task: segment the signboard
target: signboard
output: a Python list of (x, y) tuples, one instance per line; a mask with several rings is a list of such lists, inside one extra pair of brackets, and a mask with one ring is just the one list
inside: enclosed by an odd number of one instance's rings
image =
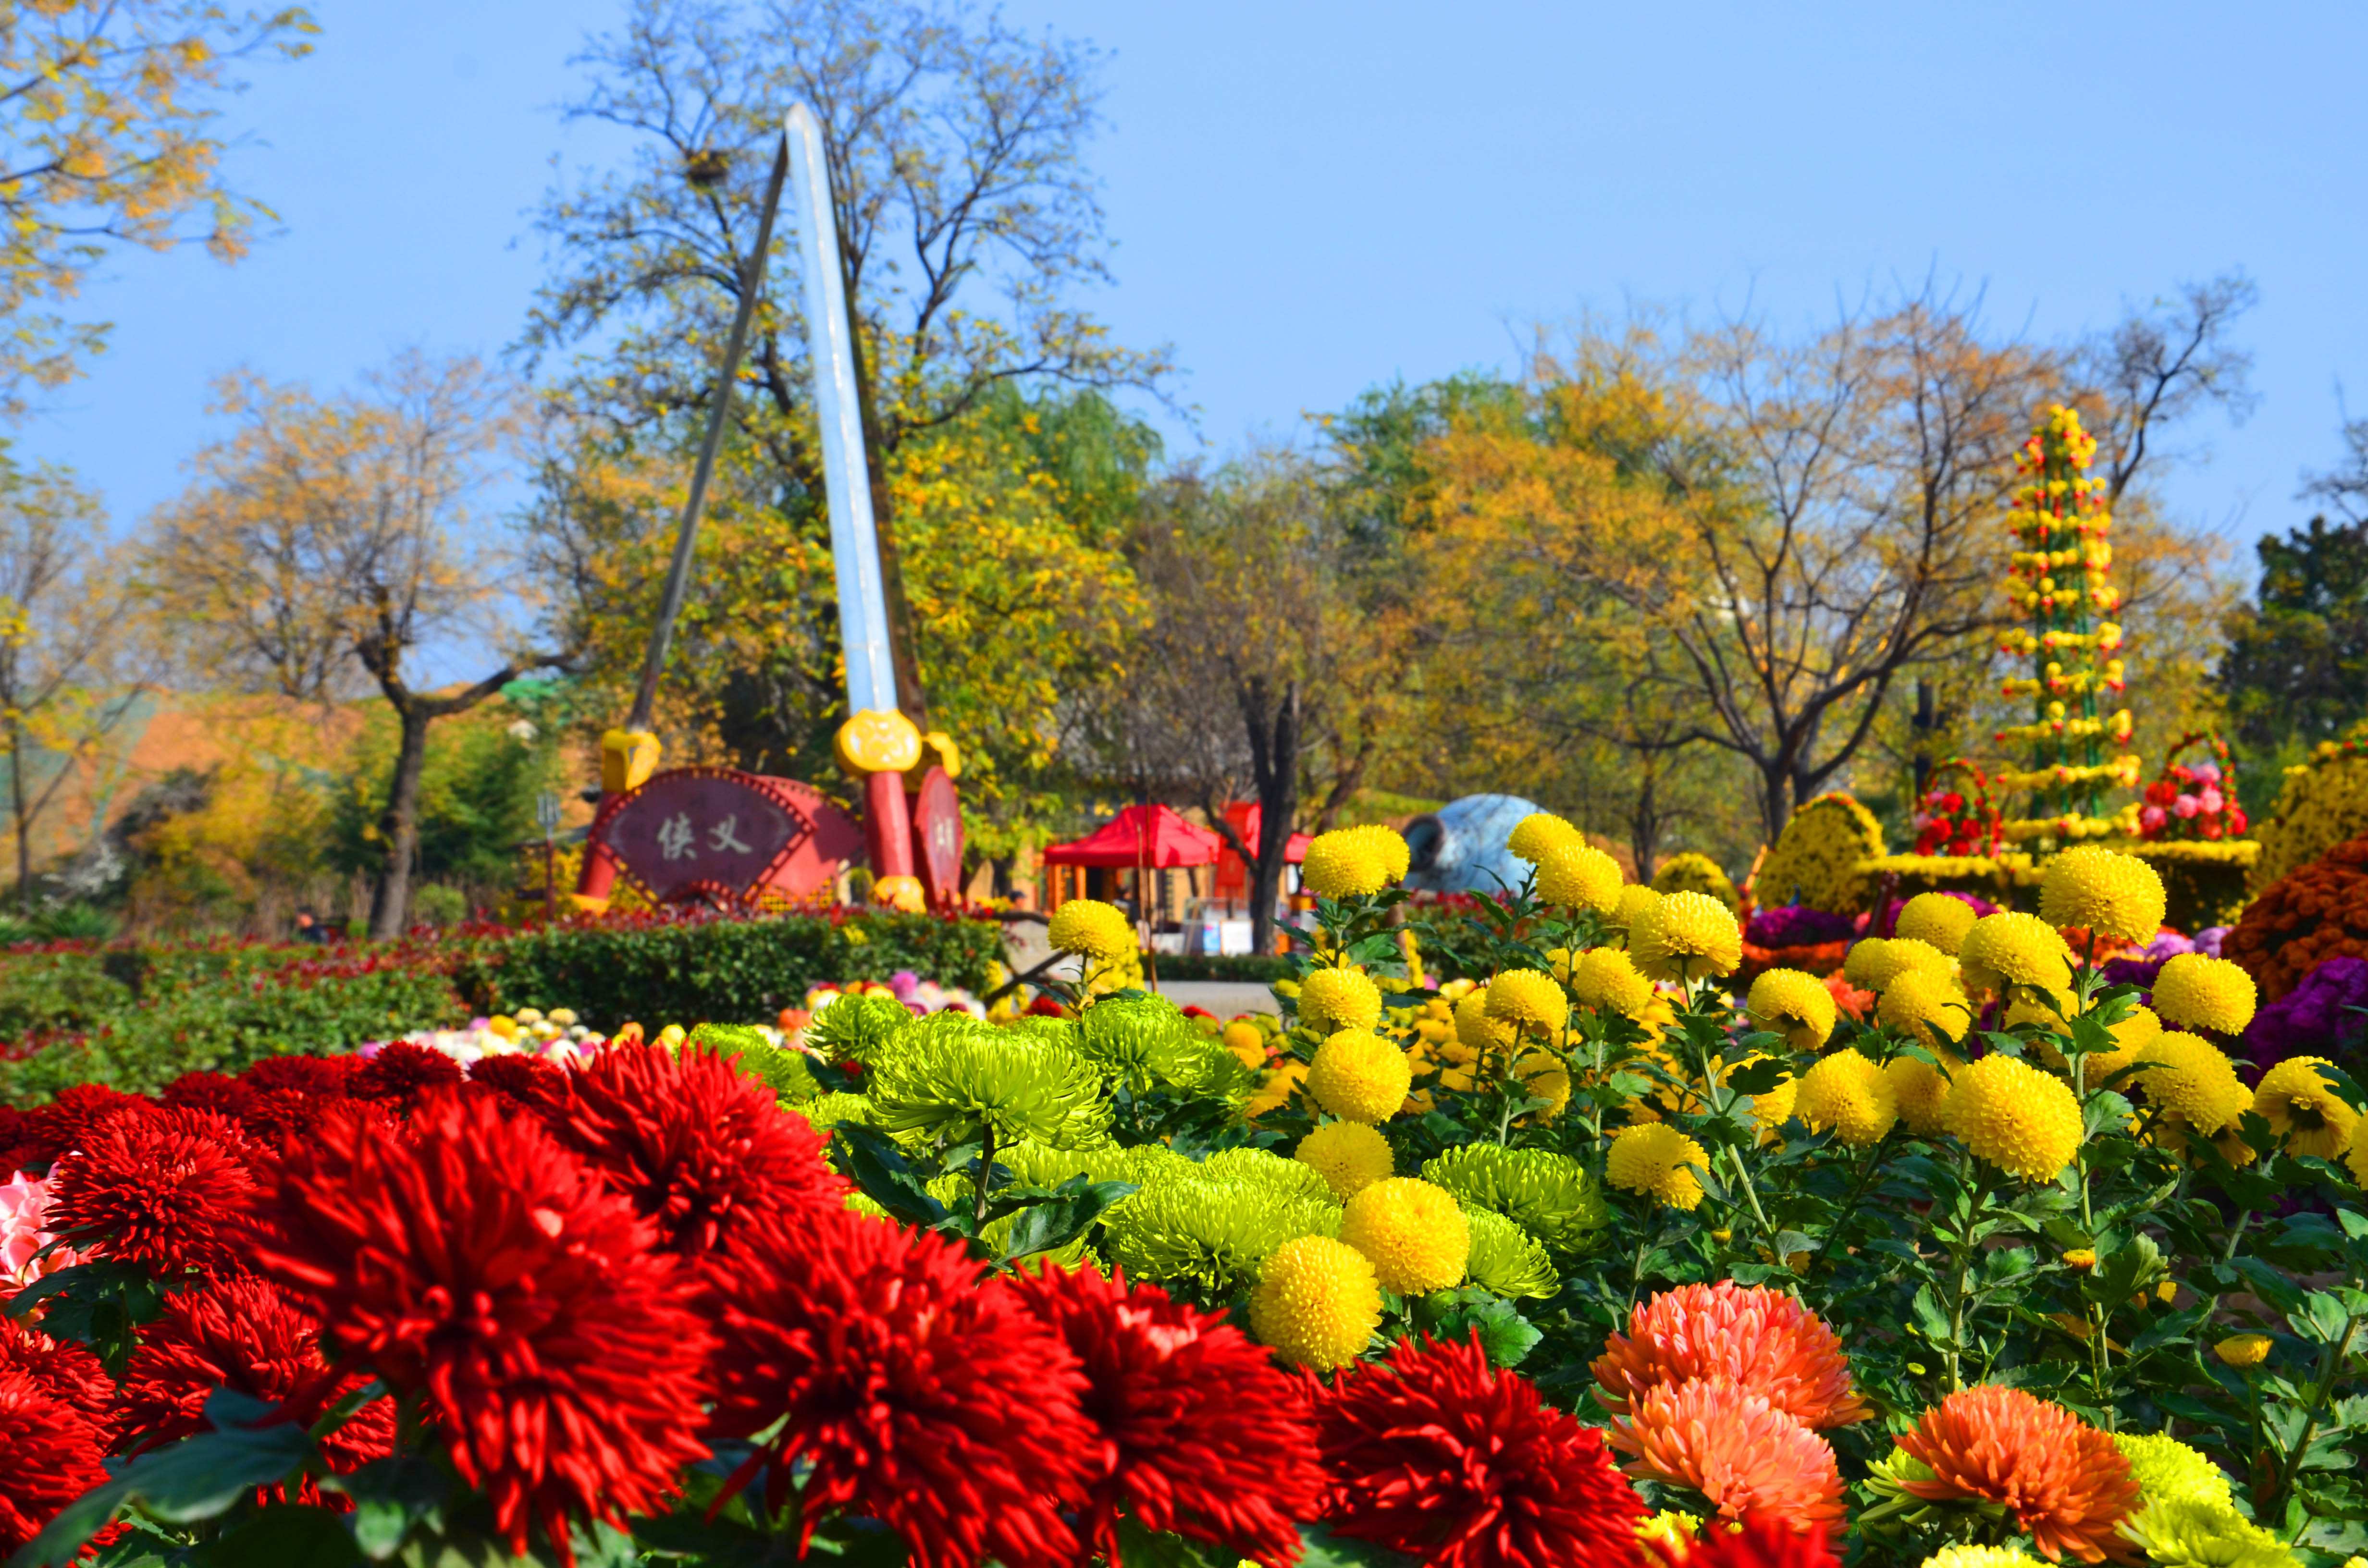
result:
[(925, 893), (931, 906), (943, 907), (961, 903), (963, 835), (958, 796), (954, 784), (942, 767), (933, 766), (926, 772), (913, 807), (912, 826), (917, 868)]
[(659, 774), (628, 797), (608, 819), (601, 835), (629, 874), (659, 900), (670, 901), (689, 893), (695, 882), (735, 892), (753, 889), (791, 846), (812, 831), (812, 823), (750, 777), (722, 770), (686, 769)]

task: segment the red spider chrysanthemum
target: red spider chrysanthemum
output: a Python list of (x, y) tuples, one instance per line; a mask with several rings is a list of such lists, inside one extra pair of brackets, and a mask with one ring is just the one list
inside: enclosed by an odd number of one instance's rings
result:
[(399, 1394), (420, 1393), (461, 1478), (486, 1494), (514, 1552), (524, 1552), (530, 1525), (540, 1523), (564, 1556), (574, 1514), (615, 1520), (663, 1507), (683, 1465), (702, 1456), (700, 1369), (710, 1341), (686, 1302), (691, 1284), (675, 1259), (655, 1250), (652, 1229), (532, 1121), (505, 1119), (493, 1106), (445, 1094), (426, 1096), (400, 1132), (355, 1108), (333, 1113), (285, 1151), (273, 1210), (279, 1231), (256, 1245), (257, 1268), (294, 1291), (324, 1324), (323, 1349), (340, 1369), (373, 1371)]
[(28, 1113), (23, 1134), (28, 1164), (51, 1164), (69, 1151), (82, 1146), (91, 1131), (120, 1112), (149, 1110), (151, 1101), (97, 1084), (75, 1085), (61, 1092), (54, 1100)]
[(822, 1161), (824, 1140), (804, 1119), (780, 1109), (773, 1091), (711, 1051), (687, 1049), (678, 1056), (656, 1045), (629, 1044), (609, 1047), (575, 1072), (547, 1121), (556, 1138), (587, 1160), (661, 1230), (662, 1244), (689, 1256), (700, 1256), (752, 1224), (815, 1204), (837, 1205), (848, 1185)]
[[(287, 1294), (267, 1281), (246, 1278), (220, 1281), (167, 1297), (161, 1320), (142, 1330), (142, 1344), (126, 1368), (120, 1390), (123, 1452), (135, 1453), (181, 1438), (206, 1427), (204, 1403), (216, 1388), (224, 1386), (268, 1403), (288, 1405), (296, 1418), (309, 1424), (366, 1381), (358, 1376), (332, 1380), (317, 1346), (317, 1324)], [(332, 1468), (342, 1473), (391, 1452), (394, 1430), (393, 1402), (381, 1398), (359, 1409), (321, 1445)]]
[(1094, 1542), (1113, 1563), (1121, 1558), (1117, 1525), (1120, 1506), (1145, 1527), (1215, 1543), (1276, 1568), (1287, 1568), (1301, 1553), (1298, 1521), (1317, 1517), (1325, 1477), (1310, 1459), (1315, 1437), (1301, 1388), (1275, 1368), (1270, 1354), (1215, 1314), (1171, 1301), (1156, 1288), (1047, 1265), (1041, 1273), (1015, 1275), (1008, 1285), (1065, 1341), (1086, 1373), (1083, 1413), (1101, 1432), (1102, 1473), (1094, 1478), (1087, 1517)]
[(546, 1114), (564, 1096), (567, 1084), (566, 1073), (551, 1063), (530, 1056), (520, 1054), (486, 1056), (469, 1066), (469, 1081), (498, 1092), (517, 1107)]
[(1690, 1488), (1702, 1494), (1720, 1517), (1736, 1520), (1764, 1519), (1798, 1529), (1838, 1525), (1843, 1518), (1842, 1484), (1833, 1449), (1824, 1439), (1770, 1403), (1764, 1397), (1719, 1380), (1698, 1380), (1647, 1388), (1611, 1426), (1611, 1443), (1634, 1459), (1629, 1473)]
[[(1087, 1466), (1100, 1461), (1099, 1435), (1078, 1408), (1087, 1382), (1067, 1347), (1008, 1290), (978, 1287), (978, 1266), (957, 1243), (837, 1209), (818, 1208), (795, 1219), (751, 1226), (708, 1266), (716, 1288), (715, 1428), (720, 1436), (748, 1438), (789, 1417), (768, 1450), (769, 1504), (786, 1497), (792, 1457), (813, 1467), (802, 1494), (808, 1527), (826, 1509), (848, 1507), (881, 1519), (902, 1535), (916, 1568), (966, 1568), (990, 1556), (1013, 1568), (1066, 1568), (1081, 1551), (1061, 1511), (1083, 1506)], [(733, 1481), (746, 1484), (756, 1460)]]
[(106, 1446), (100, 1430), (78, 1409), (58, 1397), (28, 1372), (0, 1367), (0, 1454), (7, 1457), (0, 1466), (0, 1553), (12, 1553), (32, 1538), (69, 1502), (108, 1479), (100, 1460)]
[(1600, 1434), (1543, 1404), (1533, 1384), (1491, 1364), (1475, 1338), (1461, 1343), (1400, 1341), (1386, 1366), (1364, 1362), (1344, 1371), (1334, 1388), (1316, 1398), (1320, 1456), (1328, 1479), (1326, 1516), (1342, 1535), (1371, 1540), (1444, 1568), (1543, 1568), (1567, 1563), (1632, 1564), (1641, 1561), (1634, 1529), (1646, 1507), (1604, 1449)]
[(213, 1111), (152, 1108), (107, 1118), (83, 1137), (79, 1149), (63, 1158), (51, 1175), (48, 1222), (51, 1231), (80, 1247), (163, 1269), (232, 1275), (245, 1271), (239, 1236), (259, 1190), (252, 1168), (264, 1155), (234, 1124)]
[(460, 1085), (466, 1075), (459, 1062), (440, 1051), (409, 1040), (396, 1040), (386, 1044), (352, 1073), (347, 1090), (353, 1097), (406, 1106), (430, 1090)]
[(0, 1179), (25, 1167), (48, 1164), (36, 1126), (30, 1115), (13, 1107), (0, 1106)]
[(1898, 1446), (1934, 1471), (1934, 1480), (1903, 1482), (1905, 1490), (1926, 1500), (1980, 1499), (2003, 1505), (2051, 1562), (2068, 1552), (2084, 1562), (2135, 1560), (2135, 1549), (2118, 1536), (2115, 1527), (2136, 1505), (2141, 1488), (2111, 1436), (2082, 1423), (2072, 1412), (2018, 1389), (1986, 1385), (1962, 1391), (1925, 1412), (1916, 1430), (1900, 1437)]
[(1670, 1568), (1840, 1568), (1840, 1562), (1825, 1529), (1797, 1530), (1777, 1520), (1753, 1520), (1737, 1527), (1722, 1526), (1702, 1530), (1679, 1548), (1656, 1540), (1646, 1545), (1657, 1562)]
[(240, 1119), (256, 1091), (245, 1083), (215, 1072), (202, 1070), (187, 1073), (161, 1090), (157, 1097), (165, 1106), (216, 1111), (235, 1120)]
[(1660, 1293), (1632, 1310), (1629, 1335), (1611, 1335), (1603, 1356), (1592, 1364), (1598, 1402), (1615, 1414), (1626, 1413), (1632, 1401), (1654, 1385), (1719, 1377), (1768, 1402), (1805, 1426), (1823, 1428), (1864, 1420), (1871, 1414), (1854, 1391), (1849, 1367), (1834, 1332), (1796, 1300), (1780, 1291), (1723, 1280), (1711, 1285), (1688, 1284)]
[(77, 1341), (55, 1339), (10, 1317), (0, 1316), (0, 1370), (11, 1369), (30, 1375), (54, 1396), (75, 1408), (103, 1432), (112, 1431), (116, 1385), (96, 1355)]
[(289, 1089), (308, 1096), (333, 1098), (346, 1097), (353, 1074), (361, 1064), (359, 1058), (344, 1055), (329, 1057), (290, 1055), (266, 1058), (250, 1064), (238, 1074), (238, 1081), (258, 1094)]

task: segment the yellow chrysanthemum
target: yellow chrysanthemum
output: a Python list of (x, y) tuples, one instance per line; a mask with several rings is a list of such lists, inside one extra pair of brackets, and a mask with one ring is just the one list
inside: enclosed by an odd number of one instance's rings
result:
[[(1751, 1114), (1756, 1124), (1766, 1134), (1780, 1127), (1793, 1115), (1799, 1089), (1799, 1079), (1788, 1074), (1771, 1088), (1751, 1097)], [(1770, 1059), (1755, 1051), (1742, 1060), (1738, 1067), (1748, 1066)]]
[(1326, 1236), (1308, 1235), (1281, 1244), (1267, 1259), (1247, 1303), (1252, 1335), (1289, 1360), (1323, 1371), (1356, 1361), (1381, 1322), (1380, 1287), (1372, 1266), (1357, 1248)]
[(1485, 1011), (1487, 1017), (1517, 1027), (1533, 1036), (1557, 1037), (1567, 1024), (1569, 1001), (1560, 983), (1551, 975), (1535, 970), (1509, 970), (1499, 973), (1488, 983)]
[(1948, 1076), (1933, 1064), (1909, 1055), (1897, 1055), (1884, 1064), (1884, 1074), (1892, 1089), (1900, 1119), (1918, 1137), (1933, 1137), (1945, 1131), (1944, 1113), (1953, 1074), (1964, 1068), (1963, 1059), (1944, 1049), (1935, 1052), (1946, 1065)]
[(1090, 899), (1075, 899), (1064, 902), (1049, 919), (1047, 940), (1054, 950), (1077, 954), (1095, 961), (1104, 961), (1135, 950), (1137, 938), (1134, 925), (1120, 909), (1107, 903)]
[(2192, 1131), (2211, 1139), (2232, 1128), (2254, 1103), (2254, 1093), (2244, 1085), (2226, 1055), (2209, 1040), (2184, 1031), (2164, 1031), (2142, 1051), (2145, 1060), (2156, 1063), (2136, 1074), (2146, 1096), (2177, 1124), (2157, 1129), (2173, 1147), (2184, 1148), (2184, 1134)]
[(2159, 874), (2142, 858), (2087, 845), (2065, 850), (2048, 860), (2041, 878), (2040, 914), (2044, 922), (2055, 927), (2079, 927), (2136, 942), (2149, 942), (2160, 929), (2167, 911), (2167, 893)]
[(2362, 1137), (2355, 1128), (2351, 1146), (2347, 1150), (2345, 1157), (2346, 1165), (2357, 1186), (2368, 1189), (2368, 1137)]
[(1855, 988), (1873, 990), (1870, 976), (1876, 967), (1884, 961), (1884, 954), (1889, 944), (1889, 938), (1865, 937), (1853, 943), (1845, 955), (1842, 969), (1843, 979)]
[[(2162, 1021), (2151, 1009), (2135, 1006), (2127, 1017), (2109, 1028), (2114, 1045), (2107, 1051), (2089, 1054), (2085, 1070), (2085, 1084), (2090, 1087), (2114, 1086), (2126, 1089), (2130, 1085), (2111, 1085), (2112, 1075), (2136, 1063), (2163, 1032)], [(2017, 993), (2003, 1019), (2009, 1027), (2030, 1023), (2055, 1034), (2069, 1035), (2066, 1015), (2078, 1014), (2073, 992), (2044, 994), (2025, 989)], [(2068, 1074), (2071, 1067), (2057, 1040), (2047, 1033), (2032, 1037), (2032, 1047), (2043, 1063), (2052, 1071)]]
[(1700, 1143), (1663, 1122), (1645, 1122), (1622, 1129), (1615, 1136), (1607, 1155), (1606, 1178), (1612, 1186), (1688, 1211), (1697, 1208), (1704, 1192), (1691, 1166), (1707, 1167), (1707, 1157)]
[(2225, 1337), (2214, 1344), (2214, 1356), (2233, 1369), (2243, 1369), (2257, 1366), (2265, 1361), (2274, 1344), (2267, 1335), (2247, 1334)]
[(1587, 908), (1609, 915), (1617, 910), (1624, 881), (1617, 862), (1606, 853), (1582, 842), (1555, 846), (1537, 864), (1536, 892), (1547, 903), (1572, 909)]
[(1359, 1121), (1330, 1121), (1312, 1131), (1301, 1142), (1293, 1157), (1320, 1173), (1336, 1197), (1345, 1200), (1373, 1183), (1392, 1176), (1395, 1158), (1387, 1141), (1372, 1127)]
[(1921, 1568), (2019, 1568), (2039, 1562), (2018, 1549), (2008, 1547), (1961, 1543), (1945, 1546), (1923, 1562)]
[(2051, 992), (2068, 988), (2071, 982), (2071, 954), (2057, 929), (2038, 916), (2019, 913), (1998, 913), (1977, 920), (1962, 942), (1959, 956), (1967, 989), (2000, 993), (2009, 984), (2035, 986)]
[(1344, 1028), (1371, 1029), (1379, 1022), (1383, 1009), (1383, 996), (1376, 983), (1360, 969), (1320, 969), (1310, 971), (1303, 980), (1298, 1001), (1299, 1018), (1304, 1025), (1325, 1036)]
[(1796, 970), (1778, 968), (1766, 971), (1751, 983), (1746, 1008), (1758, 1028), (1784, 1036), (1788, 1047), (1798, 1053), (1820, 1050), (1833, 1032), (1838, 1014), (1832, 994), (1821, 979)]
[(1310, 1064), (1297, 1061), (1285, 1061), (1268, 1073), (1244, 1106), (1244, 1117), (1253, 1119), (1287, 1104), (1293, 1091), (1304, 1085)]
[(2230, 1504), (2199, 1497), (2146, 1503), (2121, 1523), (2120, 1534), (2142, 1548), (2154, 1568), (2294, 1568), (2300, 1561), (2275, 1534), (2246, 1519)]
[(1454, 1197), (1443, 1188), (1416, 1177), (1390, 1177), (1367, 1186), (1348, 1200), (1341, 1218), (1339, 1239), (1365, 1255), (1382, 1288), (1404, 1297), (1451, 1288), (1463, 1280), (1470, 1243), (1469, 1226)]
[(1266, 1035), (1256, 1024), (1243, 1019), (1236, 1019), (1224, 1025), (1220, 1037), (1223, 1047), (1253, 1072), (1263, 1070), (1267, 1063)]
[(1622, 889), (1619, 903), (1612, 915), (1612, 923), (1629, 933), (1631, 949), (1634, 945), (1634, 937), (1637, 927), (1648, 920), (1660, 903), (1661, 895), (1649, 887), (1639, 884), (1629, 884)]
[(1667, 1559), (1682, 1561), (1686, 1549), (1702, 1528), (1702, 1520), (1700, 1516), (1675, 1510), (1662, 1510), (1640, 1521), (1634, 1529), (1638, 1541), (1656, 1543), (1667, 1550), (1661, 1554)]
[(1359, 836), (1375, 857), (1383, 869), (1386, 881), (1395, 882), (1403, 879), (1410, 869), (1410, 847), (1400, 834), (1384, 824), (1368, 824), (1344, 830)]
[(2252, 1020), (2259, 998), (2254, 980), (2245, 970), (2231, 961), (2198, 953), (2175, 955), (2165, 962), (2152, 987), (2152, 1005), (2164, 1019), (2173, 1024), (2228, 1035), (2239, 1034)]
[(2228, 1475), (2202, 1452), (2171, 1437), (2159, 1435), (2115, 1432), (2113, 1443), (2130, 1463), (2146, 1502), (2200, 1499), (2228, 1505), (2233, 1497)]
[(1641, 970), (1651, 977), (1667, 979), (1700, 979), (1731, 972), (1741, 962), (1741, 933), (1733, 913), (1715, 898), (1700, 892), (1681, 892), (1662, 895), (1650, 915), (1630, 930), (1630, 949)]
[[(1974, 1009), (1952, 983), (1920, 970), (1909, 970), (1896, 975), (1884, 991), (1876, 1009), (1877, 1020), (1896, 1032), (1911, 1037), (1929, 1049), (1938, 1051), (1952, 1041), (1963, 1040), (1972, 1027)], [(1895, 949), (1908, 944), (1896, 941)]]
[(1994, 1052), (1952, 1072), (1953, 1082), (1942, 1108), (1943, 1129), (1964, 1142), (1976, 1157), (2006, 1172), (2033, 1181), (2050, 1181), (2071, 1162), (2080, 1144), (2084, 1128), (2078, 1104), (2066, 1085), (2014, 1057)]
[(1514, 826), (1508, 837), (1507, 851), (1512, 857), (1534, 864), (1542, 864), (1548, 854), (1555, 848), (1585, 842), (1582, 832), (1566, 820), (1552, 812), (1539, 812), (1526, 816)]
[(1473, 1054), (1466, 1060), (1477, 1060), (1480, 1055), (1492, 1051), (1509, 1050), (1517, 1040), (1518, 1030), (1514, 1024), (1490, 1017), (1487, 1006), (1487, 991), (1484, 988), (1469, 992), (1456, 1004), (1454, 1017), (1456, 1040)]
[(1368, 896), (1380, 892), (1391, 881), (1386, 862), (1375, 843), (1355, 829), (1340, 829), (1316, 835), (1308, 845), (1302, 869), (1302, 885), (1319, 897), (1340, 899)]
[(1349, 1120), (1377, 1124), (1400, 1110), (1411, 1085), (1411, 1066), (1403, 1049), (1367, 1029), (1344, 1029), (1326, 1038), (1318, 1047), (1306, 1073), (1304, 1089), (1323, 1108)]
[(1582, 1005), (1600, 1012), (1611, 1012), (1641, 1022), (1654, 1006), (1657, 996), (1650, 981), (1641, 973), (1627, 950), (1600, 947), (1582, 953), (1572, 971), (1571, 988)]
[(1896, 937), (1923, 941), (1941, 952), (1954, 957), (1977, 917), (1971, 904), (1946, 892), (1925, 892), (1909, 899), (1897, 915), (1894, 927)]
[(1572, 1086), (1569, 1072), (1560, 1058), (1548, 1051), (1531, 1051), (1515, 1063), (1513, 1070), (1531, 1097), (1546, 1101), (1546, 1105), (1533, 1114), (1540, 1119), (1550, 1122), (1559, 1117), (1568, 1105)]
[(1854, 1147), (1870, 1147), (1887, 1135), (1897, 1119), (1896, 1095), (1880, 1065), (1855, 1049), (1846, 1049), (1821, 1059), (1801, 1078), (1793, 1112), (1815, 1131), (1832, 1131), (1840, 1142)]
[(1881, 993), (1904, 975), (1914, 973), (1954, 986), (1957, 969), (1946, 953), (1918, 938), (1896, 937), (1887, 940), (1861, 966), (1863, 979), (1853, 983)]
[(2332, 1159), (2348, 1150), (2360, 1118), (2318, 1069), (2333, 1065), (2321, 1057), (2295, 1057), (2280, 1062), (2264, 1074), (2256, 1090), (2253, 1106), (2280, 1135), (2290, 1153)]

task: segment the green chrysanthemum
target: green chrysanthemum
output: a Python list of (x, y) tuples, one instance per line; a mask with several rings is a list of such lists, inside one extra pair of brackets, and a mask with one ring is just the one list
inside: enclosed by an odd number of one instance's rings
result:
[(1471, 1232), (1466, 1268), (1472, 1281), (1501, 1296), (1549, 1299), (1559, 1287), (1559, 1278), (1545, 1248), (1517, 1222), (1495, 1211), (1469, 1204), (1463, 1210)]
[(1070, 1148), (1100, 1141), (1106, 1134), (1110, 1114), (1099, 1076), (1088, 1062), (1033, 1036), (998, 1028), (958, 1015), (939, 1014), (898, 1032), (871, 1077), (871, 1094), (877, 1109), (874, 1125), (892, 1133), (912, 1131), (943, 1134), (960, 1142), (990, 1130), (999, 1142), (1030, 1140)]
[(2202, 1497), (2147, 1503), (2121, 1523), (2120, 1533), (2142, 1549), (2158, 1568), (2295, 1568), (2299, 1562), (2275, 1535), (2244, 1519), (2232, 1506)]
[(1263, 1149), (1245, 1147), (1217, 1152), (1198, 1164), (1202, 1178), (1254, 1187), (1275, 1195), (1279, 1199), (1307, 1199), (1330, 1203), (1338, 1203), (1322, 1173), (1306, 1165)]
[(1337, 1236), (1341, 1210), (1328, 1200), (1287, 1197), (1250, 1180), (1189, 1178), (1157, 1179), (1108, 1213), (1101, 1251), (1108, 1261), (1125, 1271), (1128, 1278), (1158, 1282), (1190, 1280), (1216, 1292), (1228, 1293), (1256, 1282), (1263, 1261), (1281, 1244), (1304, 1235)]
[(1246, 1097), (1249, 1077), (1231, 1053), (1195, 1028), (1173, 1003), (1157, 996), (1105, 999), (1087, 1008), (1075, 1027), (1077, 1050), (1108, 1074), (1124, 1078), (1139, 1091), (1156, 1084), (1182, 1093), (1213, 1092), (1222, 1096), (1237, 1088)]
[(911, 1010), (892, 995), (842, 994), (814, 1014), (804, 1037), (807, 1046), (826, 1061), (837, 1064), (852, 1061), (869, 1063), (882, 1045), (915, 1020)]
[(799, 1104), (817, 1098), (824, 1091), (813, 1075), (803, 1052), (778, 1047), (755, 1027), (705, 1023), (692, 1029), (687, 1043), (734, 1060), (736, 1072), (767, 1084), (783, 1103)]
[(1472, 1143), (1450, 1150), (1426, 1163), (1423, 1177), (1453, 1193), (1465, 1207), (1486, 1209), (1513, 1221), (1554, 1254), (1568, 1256), (1585, 1251), (1609, 1220), (1608, 1211), (1593, 1179), (1575, 1158), (1543, 1150), (1511, 1150), (1494, 1143)]
[(788, 1107), (818, 1129), (825, 1131), (843, 1122), (871, 1126), (875, 1117), (875, 1108), (866, 1096), (848, 1093), (830, 1093)]
[(2232, 1506), (2232, 1486), (2226, 1474), (2203, 1453), (2173, 1438), (2161, 1435), (2114, 1433), (2114, 1443), (2127, 1460), (2147, 1503), (2198, 1499)]

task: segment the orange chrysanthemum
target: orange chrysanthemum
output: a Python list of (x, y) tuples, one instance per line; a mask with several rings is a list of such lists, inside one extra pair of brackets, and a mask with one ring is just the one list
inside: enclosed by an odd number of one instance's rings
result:
[(2084, 1424), (2069, 1411), (2014, 1388), (1985, 1385), (1959, 1392), (1925, 1413), (1917, 1429), (1899, 1437), (1898, 1446), (1934, 1472), (1933, 1479), (1903, 1481), (1905, 1490), (1926, 1500), (1980, 1499), (2003, 1505), (2048, 1559), (2060, 1562), (2066, 1552), (2085, 1562), (2134, 1560), (2134, 1549), (2117, 1535), (2115, 1527), (2136, 1505), (2141, 1490), (2128, 1461), (2108, 1435)]
[(1793, 1298), (1775, 1290), (1725, 1281), (1683, 1285), (1659, 1294), (1633, 1309), (1628, 1336), (1614, 1333), (1593, 1368), (1599, 1403), (1619, 1415), (1653, 1386), (1718, 1378), (1767, 1400), (1776, 1409), (1812, 1429), (1861, 1422), (1871, 1414), (1855, 1392), (1846, 1358), (1832, 1330)]
[(1628, 1473), (1692, 1489), (1704, 1496), (1721, 1517), (1739, 1521), (1782, 1522), (1798, 1530), (1839, 1525), (1843, 1518), (1843, 1486), (1833, 1450), (1826, 1441), (1759, 1396), (1720, 1380), (1696, 1380), (1675, 1385), (1661, 1384), (1644, 1392), (1627, 1415), (1612, 1422), (1612, 1447), (1635, 1458)]

